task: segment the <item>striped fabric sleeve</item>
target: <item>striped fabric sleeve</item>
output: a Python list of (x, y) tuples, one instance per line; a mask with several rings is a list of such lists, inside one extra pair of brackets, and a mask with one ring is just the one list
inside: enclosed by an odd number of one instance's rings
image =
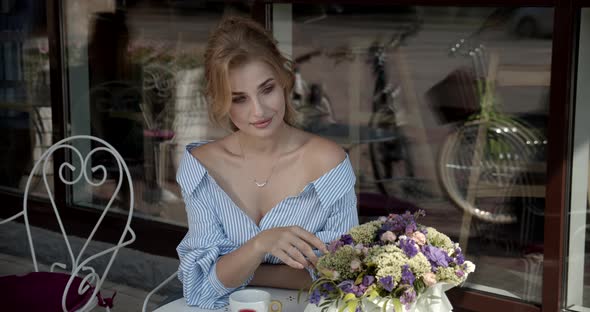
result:
[[(353, 187), (339, 199), (334, 202), (330, 208), (331, 210), (331, 214), (322, 230), (316, 233), (316, 236), (325, 243), (328, 243), (346, 233), (354, 226), (358, 225), (357, 204), (357, 199), (354, 187)], [(313, 281), (317, 279), (317, 277), (313, 269), (307, 269)], [(319, 251), (315, 251), (318, 257), (322, 255)]]
[(327, 220), (323, 229), (315, 234), (321, 240), (326, 243), (338, 238), (349, 231), (353, 227), (358, 225), (357, 203), (357, 199), (354, 187), (351, 187), (349, 191), (345, 193), (342, 197), (333, 202), (330, 208), (331, 213)]
[(180, 261), (178, 276), (183, 285), (183, 293), (188, 305), (208, 309), (217, 309), (227, 305), (229, 296), (234, 290), (245, 287), (250, 281), (252, 276), (242, 286), (235, 288), (226, 288), (219, 280), (216, 273), (216, 265), (219, 257), (234, 250), (238, 247), (226, 238), (221, 225), (207, 206), (195, 198), (186, 198), (189, 229), (187, 234), (177, 248)]

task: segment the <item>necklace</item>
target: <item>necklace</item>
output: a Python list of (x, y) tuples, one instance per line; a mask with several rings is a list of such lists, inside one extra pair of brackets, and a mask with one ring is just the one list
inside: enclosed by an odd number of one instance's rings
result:
[[(266, 186), (273, 174), (278, 161), (281, 157), (279, 155), (274, 162), (274, 163), (271, 168), (270, 173), (266, 179), (262, 181), (258, 181), (255, 176), (251, 177), (252, 182), (259, 188), (262, 188)], [(243, 149), (241, 142), (238, 135), (237, 139), (240, 147), (240, 152), (245, 163), (246, 161), (246, 156)]]

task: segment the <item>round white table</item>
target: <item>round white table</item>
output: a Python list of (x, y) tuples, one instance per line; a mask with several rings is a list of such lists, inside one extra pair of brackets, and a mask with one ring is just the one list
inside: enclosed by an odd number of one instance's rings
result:
[[(300, 312), (304, 311), (308, 303), (306, 293), (302, 293), (300, 303), (297, 302), (298, 292), (297, 290), (293, 290), (259, 287), (249, 287), (247, 288), (260, 289), (269, 292), (271, 295), (273, 300), (279, 300), (282, 304), (282, 312)], [(160, 307), (153, 312), (210, 312), (214, 311), (225, 312), (230, 312), (229, 306), (224, 307), (216, 310), (209, 310), (187, 305), (184, 297)]]

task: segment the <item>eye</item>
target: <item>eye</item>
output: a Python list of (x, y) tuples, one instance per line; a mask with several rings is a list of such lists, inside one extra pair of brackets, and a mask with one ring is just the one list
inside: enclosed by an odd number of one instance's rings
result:
[(267, 94), (271, 93), (274, 89), (275, 85), (274, 87), (274, 83), (273, 85), (269, 85), (269, 86), (263, 89), (263, 94)]
[(246, 98), (242, 96), (238, 97), (233, 97), (232, 99), (232, 103), (240, 104), (241, 103), (245, 102)]

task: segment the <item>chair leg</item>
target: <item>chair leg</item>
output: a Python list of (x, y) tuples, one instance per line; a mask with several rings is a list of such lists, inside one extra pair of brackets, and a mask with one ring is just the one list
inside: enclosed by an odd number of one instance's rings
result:
[(176, 278), (177, 274), (177, 271), (171, 275), (163, 282), (160, 284), (150, 292), (149, 292), (144, 301), (142, 309), (142, 312), (146, 312), (147, 306), (148, 303), (151, 296), (155, 293), (161, 288), (175, 278)]

